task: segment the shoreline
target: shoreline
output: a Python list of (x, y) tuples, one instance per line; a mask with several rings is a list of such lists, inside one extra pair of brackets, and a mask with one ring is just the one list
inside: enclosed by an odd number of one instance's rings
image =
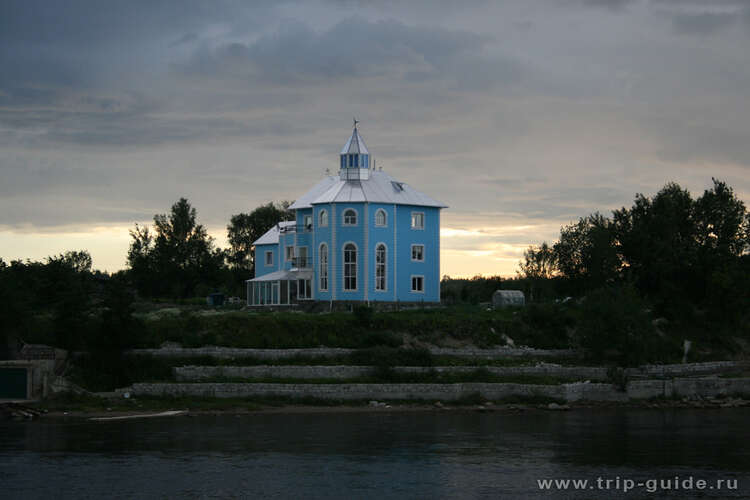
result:
[(750, 407), (750, 400), (731, 398), (720, 399), (719, 398), (694, 400), (658, 400), (622, 403), (614, 402), (581, 402), (569, 404), (546, 403), (538, 404), (508, 403), (490, 403), (455, 405), (439, 403), (419, 403), (373, 402), (366, 404), (317, 405), (313, 404), (268, 404), (247, 402), (248, 406), (229, 406), (222, 408), (191, 408), (185, 405), (144, 405), (136, 409), (126, 409), (114, 407), (110, 409), (77, 409), (65, 410), (61, 408), (45, 409), (43, 404), (34, 408), (42, 412), (39, 418), (63, 419), (107, 419), (101, 422), (122, 420), (126, 418), (115, 419), (110, 417), (127, 417), (126, 419), (189, 417), (212, 415), (238, 416), (272, 414), (350, 414), (403, 413), (484, 413), (517, 414), (527, 412), (559, 412), (603, 410), (694, 410), (698, 409), (713, 410), (724, 410)]

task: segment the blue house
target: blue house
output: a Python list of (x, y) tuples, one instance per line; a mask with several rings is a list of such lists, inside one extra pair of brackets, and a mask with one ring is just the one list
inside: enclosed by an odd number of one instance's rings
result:
[(358, 130), (355, 122), (353, 132), (339, 155), (339, 173), (325, 177), (289, 207), (296, 213), (296, 221), (280, 222), (255, 242), (255, 278), (247, 281), (247, 301), (250, 306), (287, 305), (310, 301), (339, 302), (394, 302), (407, 303), (440, 302), (440, 212), (446, 205), (393, 178), (381, 169), (375, 169), (375, 164)]

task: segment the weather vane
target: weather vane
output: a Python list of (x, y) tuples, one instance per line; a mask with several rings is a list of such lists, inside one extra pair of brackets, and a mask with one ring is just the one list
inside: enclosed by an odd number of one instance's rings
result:
[(356, 118), (353, 117), (354, 127), (356, 129), (359, 122)]

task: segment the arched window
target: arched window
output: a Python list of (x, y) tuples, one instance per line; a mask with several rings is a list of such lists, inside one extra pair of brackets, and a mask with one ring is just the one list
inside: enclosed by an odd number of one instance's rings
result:
[(387, 253), (385, 245), (381, 243), (376, 246), (375, 275), (375, 290), (382, 291), (386, 290), (386, 275)]
[(328, 291), (328, 248), (325, 243), (321, 243), (319, 250), (319, 289), (322, 291)]
[(353, 243), (349, 243), (344, 246), (344, 290), (352, 291), (357, 289), (357, 248)]
[(324, 227), (328, 226), (328, 215), (326, 210), (321, 210), (319, 214), (319, 225), (320, 227)]
[(352, 226), (357, 224), (357, 213), (355, 210), (351, 209), (346, 209), (343, 215), (343, 224), (346, 225), (352, 225)]
[(385, 227), (387, 224), (387, 215), (384, 209), (379, 209), (376, 211), (375, 218), (375, 225), (381, 227)]

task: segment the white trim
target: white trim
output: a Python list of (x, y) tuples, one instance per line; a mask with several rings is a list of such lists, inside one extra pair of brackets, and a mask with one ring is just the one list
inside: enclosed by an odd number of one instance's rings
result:
[[(416, 244), (411, 244), (410, 251), (410, 258), (411, 262), (417, 262), (422, 263), (426, 261), (426, 248), (425, 244), (419, 243), (414, 243)], [(414, 256), (414, 247), (422, 247), (422, 259), (415, 259)]]
[[(360, 217), (359, 219), (359, 214), (357, 210), (349, 207), (349, 208), (344, 209), (342, 213), (342, 226), (351, 227), (356, 227), (358, 224)], [(355, 222), (353, 223), (347, 223), (346, 220), (346, 214), (350, 211), (354, 212), (355, 216)]]
[[(388, 256), (388, 245), (384, 242), (377, 242), (375, 246), (374, 273), (373, 275), (374, 279), (374, 291), (378, 293), (388, 292)], [(383, 289), (378, 289), (377, 286), (378, 281), (377, 276), (377, 265), (378, 267), (377, 257), (378, 247), (382, 245), (385, 250), (385, 262), (384, 264), (385, 268), (384, 272), (385, 286)]]
[[(307, 262), (311, 265), (308, 267), (312, 268), (312, 261), (310, 255), (310, 247), (306, 245), (302, 246), (296, 246), (295, 249), (295, 258), (299, 260), (300, 256), (299, 254), (299, 250), (303, 248), (306, 249), (306, 256)], [(297, 266), (299, 269), (299, 263), (298, 261)]]
[(439, 303), (441, 300), (441, 285), (442, 277), (440, 265), (441, 254), (440, 237), (440, 221), (441, 211), (439, 208), (437, 211), (437, 236), (436, 234), (437, 242), (437, 268), (438, 272), (437, 287), (437, 297)]
[(364, 240), (364, 274), (363, 272), (364, 280), (364, 300), (369, 303), (369, 226), (369, 203), (364, 203), (364, 218), (365, 224), (363, 224)]
[[(265, 267), (272, 266), (274, 265), (273, 258), (273, 251), (271, 250), (265, 250), (264, 253), (264, 265)], [(268, 258), (269, 254), (271, 256), (270, 263)]]
[(393, 259), (393, 281), (394, 285), (393, 290), (393, 300), (395, 303), (398, 299), (398, 284), (397, 265), (398, 261), (397, 244), (397, 226), (398, 222), (397, 211), (397, 206), (395, 203), (393, 206), (393, 215), (394, 213), (393, 222), (393, 240), (394, 244)]
[[(321, 209), (318, 213), (318, 226), (321, 227), (328, 227), (328, 213), (326, 209)], [(325, 215), (325, 224), (321, 224), (321, 217), (324, 213)]]
[[(284, 250), (284, 262), (291, 262), (295, 255), (295, 245), (285, 245)], [(292, 249), (292, 253), (291, 258), (289, 257), (287, 249), (291, 248)]]
[[(426, 225), (426, 219), (425, 212), (421, 211), (413, 211), (411, 212), (411, 216), (410, 225), (412, 230), (424, 230)], [(422, 226), (420, 227), (414, 226), (414, 216), (419, 214), (423, 215), (422, 216)]]
[[(325, 242), (321, 242), (318, 247), (318, 288), (319, 292), (328, 292), (330, 287), (330, 254), (328, 250), (328, 244)], [(326, 288), (322, 288), (320, 285), (322, 277), (321, 271), (322, 269), (322, 264), (321, 259), (323, 246), (327, 247), (326, 248)]]
[(330, 258), (331, 262), (330, 267), (331, 267), (330, 272), (329, 281), (332, 276), (333, 281), (329, 285), (331, 288), (331, 301), (336, 300), (337, 288), (337, 277), (336, 256), (337, 252), (335, 251), (336, 247), (336, 229), (337, 225), (336, 220), (336, 205), (331, 204), (331, 242), (330, 249), (331, 247)]
[(310, 258), (310, 262), (312, 271), (311, 284), (311, 299), (315, 301), (316, 297), (317, 287), (312, 285), (317, 281), (315, 269), (316, 269), (316, 250), (315, 217), (315, 209), (311, 207), (311, 214), (312, 222), (311, 233), (312, 231), (311, 240), (310, 253), (312, 254)]
[[(387, 211), (386, 211), (382, 208), (378, 208), (375, 213), (375, 219), (374, 223), (375, 227), (387, 227), (388, 225), (388, 216)], [(384, 217), (384, 223), (382, 224), (378, 224), (378, 216), (381, 212), (382, 213)]]
[[(424, 275), (411, 275), (410, 280), (410, 293), (417, 293), (424, 294), (425, 292), (425, 279)], [(421, 278), (422, 280), (422, 290), (414, 290), (413, 286), (413, 282), (414, 278)]]
[[(342, 293), (351, 293), (359, 291), (359, 267), (360, 254), (358, 246), (355, 241), (346, 241), (341, 245), (342, 255)], [(356, 287), (352, 289), (346, 289), (346, 278), (345, 274), (346, 270), (345, 248), (350, 244), (355, 247), (355, 276), (354, 274)]]

